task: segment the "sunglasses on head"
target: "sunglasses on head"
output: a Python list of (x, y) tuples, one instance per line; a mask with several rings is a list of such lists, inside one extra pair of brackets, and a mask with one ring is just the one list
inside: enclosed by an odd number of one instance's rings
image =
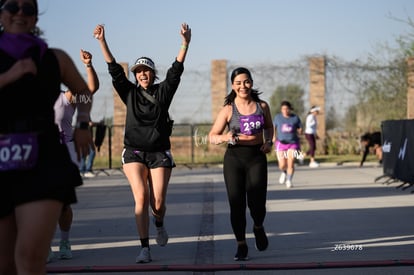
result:
[(9, 13), (13, 15), (17, 14), (21, 9), (25, 16), (32, 16), (36, 14), (36, 9), (33, 5), (29, 4), (26, 3), (21, 6), (19, 6), (17, 2), (12, 2), (5, 4), (1, 9), (1, 10), (5, 10), (9, 12)]

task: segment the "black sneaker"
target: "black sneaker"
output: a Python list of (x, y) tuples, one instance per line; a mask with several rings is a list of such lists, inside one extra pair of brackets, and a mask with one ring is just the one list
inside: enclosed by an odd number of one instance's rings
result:
[(238, 245), (237, 252), (234, 258), (235, 261), (244, 261), (248, 260), (248, 246), (245, 244), (241, 245)]
[(256, 249), (260, 251), (266, 250), (268, 246), (268, 239), (264, 230), (264, 228), (263, 226), (259, 228), (255, 228), (254, 226), (253, 230), (255, 237)]

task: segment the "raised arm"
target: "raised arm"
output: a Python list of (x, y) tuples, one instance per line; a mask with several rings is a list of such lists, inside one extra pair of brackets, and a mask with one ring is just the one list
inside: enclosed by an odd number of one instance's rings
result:
[(110, 63), (112, 63), (115, 59), (112, 54), (110, 50), (106, 41), (104, 25), (100, 24), (95, 27), (93, 34), (95, 38), (99, 41), (100, 47), (102, 51), (102, 53), (104, 57), (105, 62)]
[(93, 142), (91, 134), (88, 129), (88, 125), (90, 120), (90, 113), (92, 105), (92, 102), (88, 86), (72, 60), (67, 53), (59, 49), (54, 49), (54, 51), (58, 60), (61, 74), (62, 83), (68, 87), (69, 89), (79, 100), (76, 101), (77, 115), (77, 128), (74, 133), (74, 137), (78, 159), (82, 156), (87, 156), (89, 152), (89, 147)]
[(89, 91), (93, 94), (99, 89), (99, 85), (100, 85), (98, 77), (92, 63), (92, 54), (89, 52), (81, 49), (80, 52), (80, 57), (86, 68), (87, 76), (87, 84), (89, 88)]
[(182, 39), (182, 41), (179, 52), (177, 56), (177, 61), (181, 63), (182, 63), (186, 60), (185, 59), (188, 49), (191, 39), (191, 29), (188, 24), (184, 23), (181, 26), (180, 34)]

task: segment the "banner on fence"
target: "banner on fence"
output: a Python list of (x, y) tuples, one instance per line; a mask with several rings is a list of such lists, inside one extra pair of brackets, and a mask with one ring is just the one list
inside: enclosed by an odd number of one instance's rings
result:
[(381, 129), (382, 127), (382, 139), (383, 161), (383, 171), (385, 175), (399, 180), (405, 182), (414, 183), (414, 120), (388, 120), (382, 122)]

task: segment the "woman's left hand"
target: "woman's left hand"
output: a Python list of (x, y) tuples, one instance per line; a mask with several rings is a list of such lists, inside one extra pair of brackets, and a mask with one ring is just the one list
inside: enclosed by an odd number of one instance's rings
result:
[(272, 145), (270, 143), (266, 142), (261, 146), (261, 151), (262, 151), (267, 154), (268, 153), (270, 153), (272, 149)]
[(185, 44), (187, 47), (191, 40), (191, 29), (188, 24), (184, 23), (181, 25), (181, 29), (180, 34), (183, 40), (184, 46)]

